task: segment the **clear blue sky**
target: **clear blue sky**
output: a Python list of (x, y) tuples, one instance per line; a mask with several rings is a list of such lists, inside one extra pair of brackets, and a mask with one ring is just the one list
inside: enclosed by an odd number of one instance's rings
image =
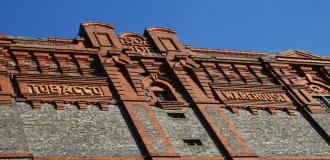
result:
[(0, 29), (0, 33), (11, 35), (35, 37), (59, 37), (72, 38), (76, 36), (78, 31), (80, 22), (89, 21), (100, 21), (108, 23), (115, 24), (117, 34), (124, 31), (130, 31), (143, 33), (145, 27), (152, 26), (163, 26), (177, 30), (177, 34), (180, 40), (195, 47), (212, 48), (277, 52), (289, 49), (294, 49), (303, 50), (323, 55), (330, 56), (330, 0), (157, 0), (88, 0), (1, 0), (0, 5), (0, 12), (1, 18)]

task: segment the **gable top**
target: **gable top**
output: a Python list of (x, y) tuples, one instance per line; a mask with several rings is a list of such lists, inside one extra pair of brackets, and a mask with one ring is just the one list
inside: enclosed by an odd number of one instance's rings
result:
[(322, 56), (312, 53), (304, 51), (298, 50), (288, 50), (286, 51), (281, 52), (275, 57), (285, 57), (292, 58), (309, 59), (322, 59)]

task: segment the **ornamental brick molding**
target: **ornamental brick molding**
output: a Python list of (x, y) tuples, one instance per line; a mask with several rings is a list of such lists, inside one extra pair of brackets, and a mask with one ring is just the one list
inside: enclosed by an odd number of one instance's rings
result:
[(293, 50), (275, 53), (197, 48), (182, 43), (177, 36), (175, 30), (163, 27), (147, 27), (143, 34), (128, 32), (116, 34), (114, 25), (101, 22), (83, 22), (80, 27), (78, 36), (72, 39), (58, 38), (40, 38), (18, 37), (0, 34), (0, 159), (107, 159), (112, 160), (127, 159), (217, 159), (221, 160), (292, 159), (330, 159), (330, 58), (303, 51)]

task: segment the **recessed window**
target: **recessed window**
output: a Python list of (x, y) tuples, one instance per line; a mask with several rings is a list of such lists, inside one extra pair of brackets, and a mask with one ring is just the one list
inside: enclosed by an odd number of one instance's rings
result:
[(170, 88), (166, 85), (160, 83), (156, 83), (151, 86), (151, 90), (153, 93), (153, 97), (159, 102), (173, 101), (177, 101), (175, 97)]
[(313, 98), (322, 106), (320, 107), (326, 108), (324, 109), (328, 112), (330, 112), (330, 96), (313, 96)]
[(167, 90), (162, 90), (164, 91), (154, 91), (155, 96), (156, 96), (159, 101), (175, 101), (175, 99), (171, 92)]
[(324, 97), (329, 103), (330, 101), (330, 96), (326, 96)]
[(183, 139), (183, 142), (188, 145), (191, 146), (202, 146), (203, 145), (201, 141), (202, 140), (196, 139)]
[(176, 118), (186, 118), (184, 114), (185, 113), (167, 113), (169, 117)]

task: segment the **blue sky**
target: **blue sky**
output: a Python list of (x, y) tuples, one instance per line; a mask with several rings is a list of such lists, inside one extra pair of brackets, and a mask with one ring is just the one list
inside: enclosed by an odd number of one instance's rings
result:
[(193, 47), (214, 48), (256, 51), (277, 52), (289, 49), (303, 50), (323, 55), (330, 56), (330, 0), (210, 0), (116, 0), (51, 0), (1, 0), (0, 11), (1, 18), (0, 33), (18, 36), (41, 37), (57, 37), (72, 38), (77, 36), (80, 22), (89, 21), (100, 21), (116, 25), (116, 34), (121, 32), (128, 31), (143, 33), (145, 27), (154, 26), (162, 26), (177, 30), (177, 34), (179, 38), (183, 43), (192, 45)]

